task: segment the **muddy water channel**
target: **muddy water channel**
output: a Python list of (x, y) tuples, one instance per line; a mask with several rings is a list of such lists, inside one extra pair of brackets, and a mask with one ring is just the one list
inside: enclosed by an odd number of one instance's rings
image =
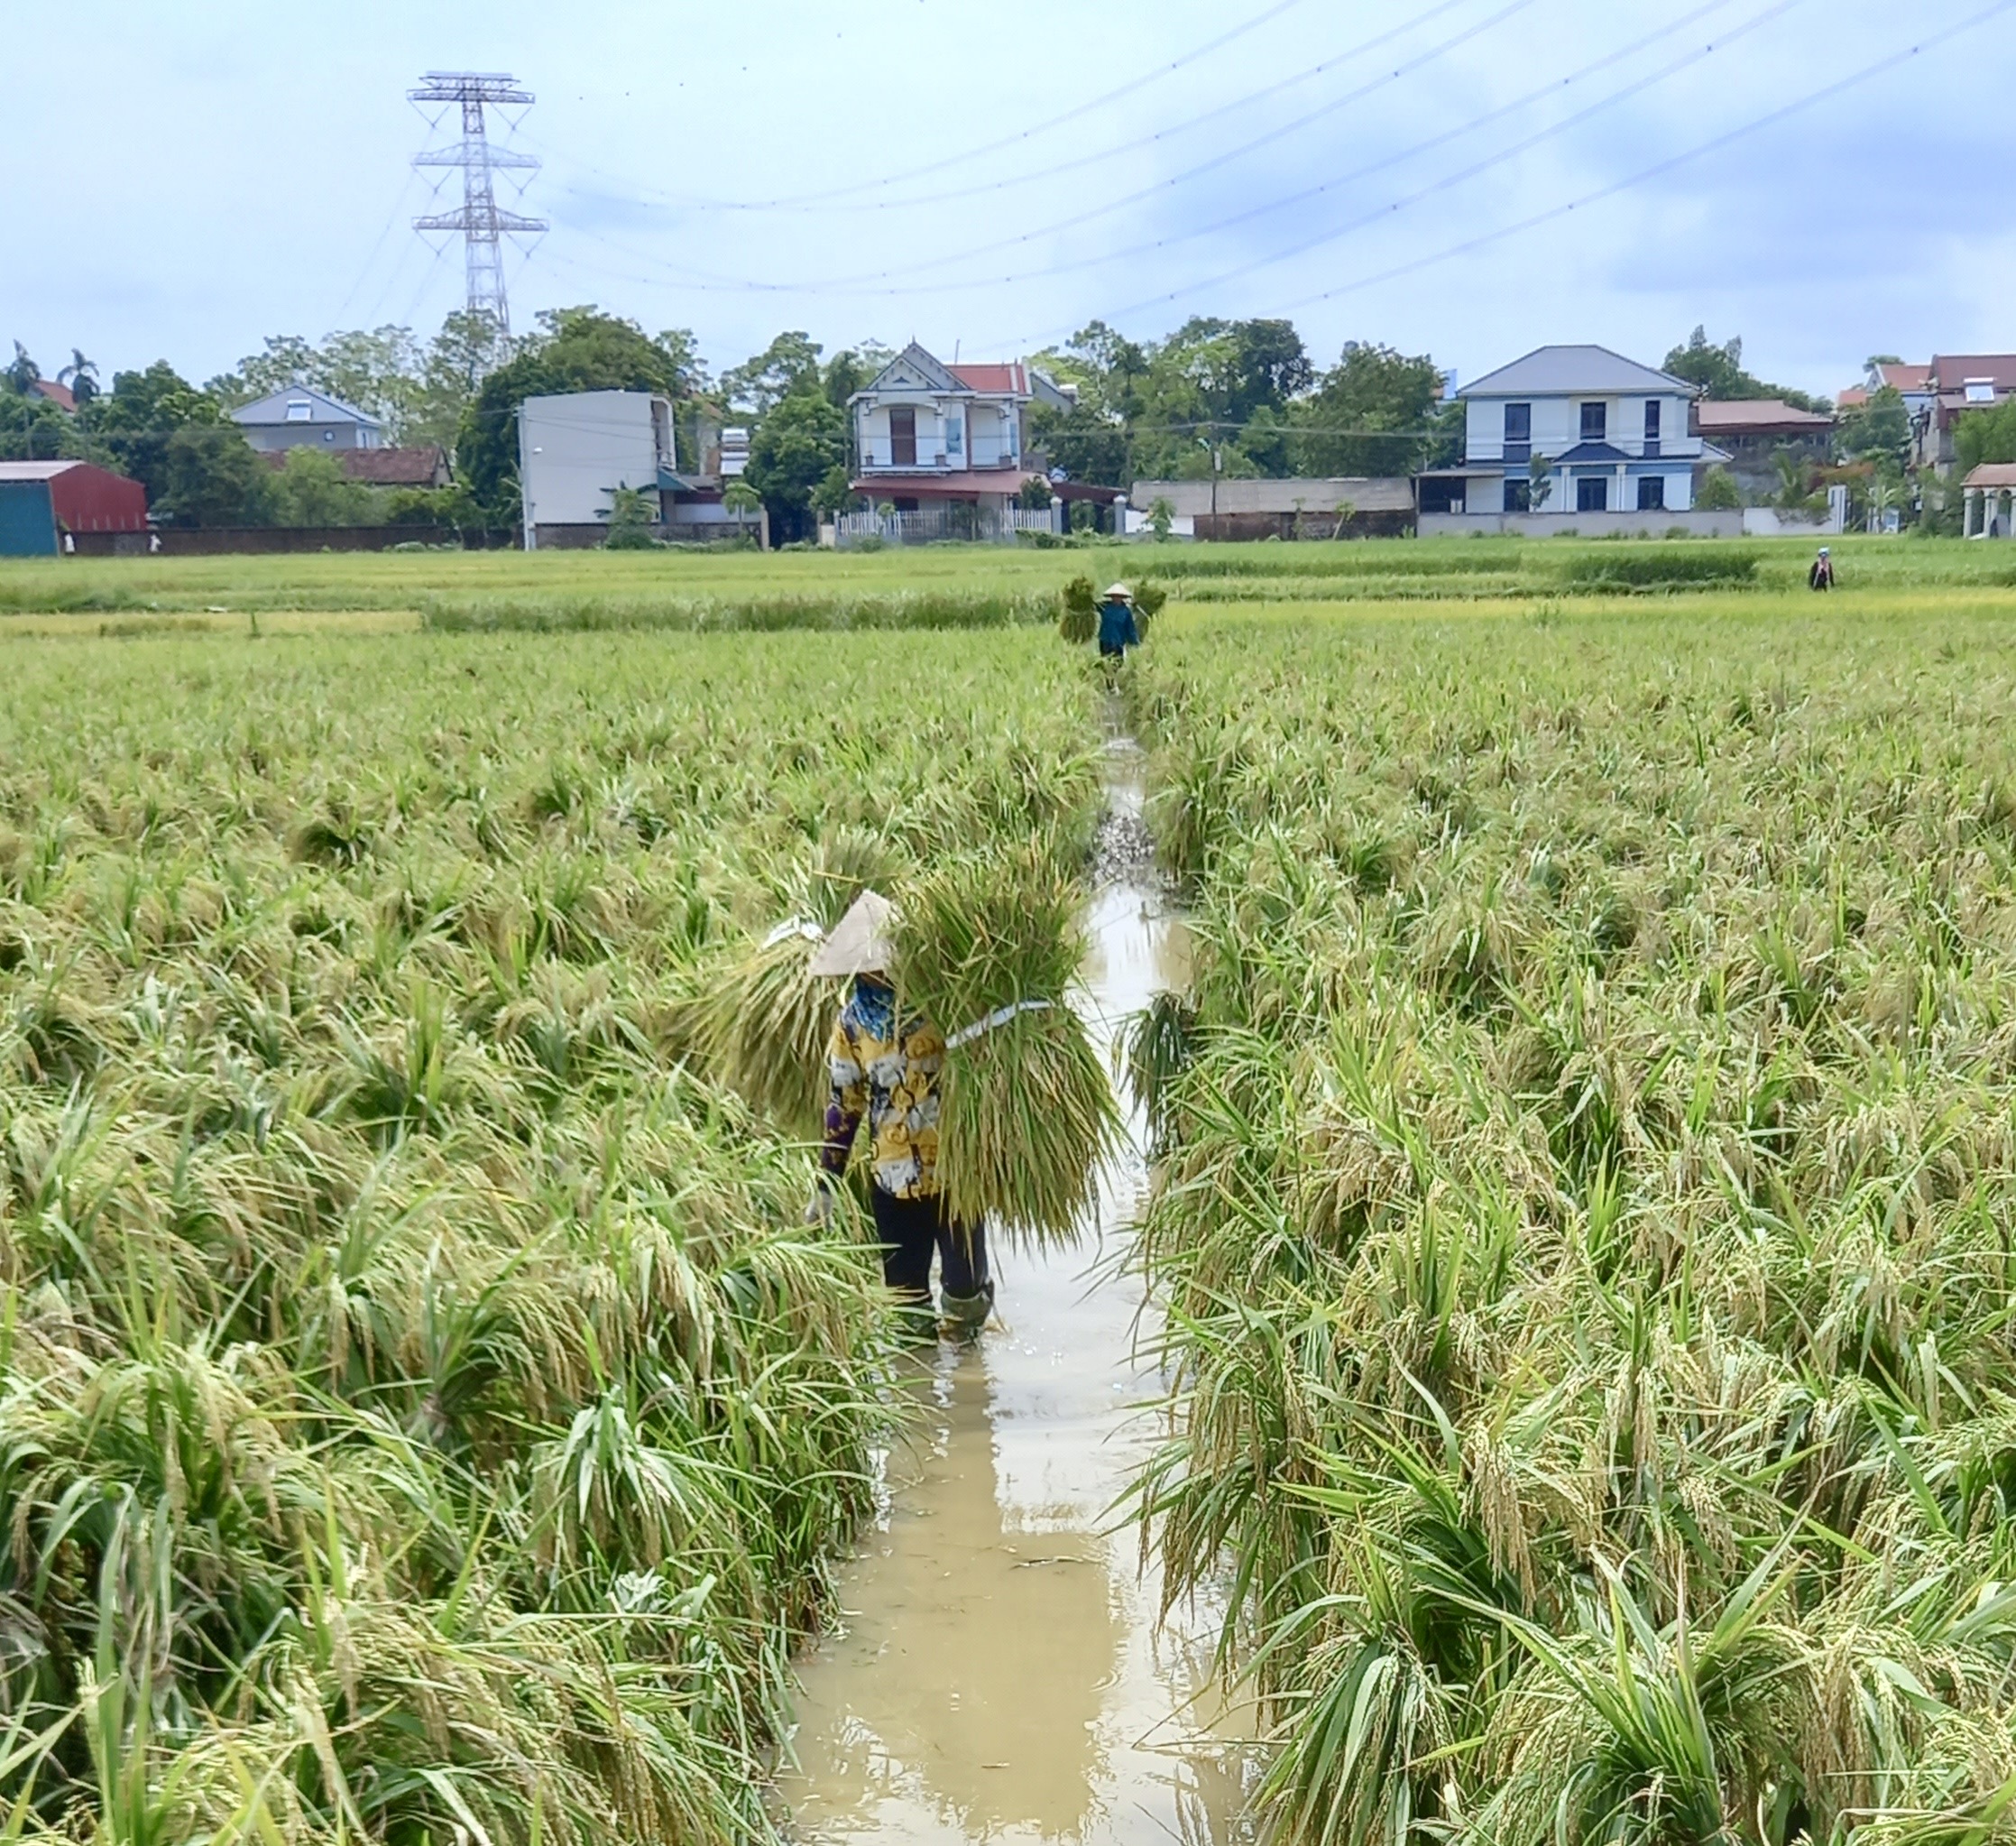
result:
[[(883, 1516), (842, 1580), (839, 1628), (803, 1666), (795, 1756), (778, 1787), (801, 1840), (1155, 1841), (1224, 1846), (1245, 1838), (1241, 1812), (1253, 1763), (1248, 1716), (1229, 1706), (1208, 1670), (1212, 1611), (1180, 1614), (1158, 1629), (1159, 1583), (1138, 1571), (1138, 1542), (1112, 1509), (1153, 1437), (1143, 1407), (1162, 1389), (1159, 1376), (1136, 1355), (1149, 1328), (1138, 1281), (1118, 1273), (1146, 1177), (1137, 1141), (1103, 1185), (1099, 1220), (1076, 1250), (1044, 1256), (997, 1251), (998, 1316), (979, 1345), (919, 1360), (917, 1429), (888, 1459)], [(1127, 872), (1103, 887), (1091, 912), (1085, 1004), (1102, 1044), (1157, 991), (1183, 980), (1181, 930), (1157, 890)], [(1113, 814), (1139, 820), (1138, 752), (1118, 739), (1108, 748)]]

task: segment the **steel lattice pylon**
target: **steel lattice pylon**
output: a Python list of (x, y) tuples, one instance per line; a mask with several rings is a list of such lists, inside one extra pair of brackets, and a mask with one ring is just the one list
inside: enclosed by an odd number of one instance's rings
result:
[(533, 156), (492, 146), (486, 136), (485, 106), (530, 106), (536, 98), (507, 74), (430, 71), (409, 95), (411, 101), (460, 104), (463, 136), (455, 145), (426, 151), (413, 157), (416, 168), (461, 168), (464, 176), (465, 198), (460, 210), (415, 217), (416, 231), (458, 233), (465, 239), (467, 306), (471, 313), (489, 315), (502, 341), (510, 332), (508, 300), (502, 265), (502, 240), (507, 235), (539, 234), (548, 228), (546, 221), (502, 210), (496, 202), (493, 176), (500, 170), (535, 171), (540, 164)]

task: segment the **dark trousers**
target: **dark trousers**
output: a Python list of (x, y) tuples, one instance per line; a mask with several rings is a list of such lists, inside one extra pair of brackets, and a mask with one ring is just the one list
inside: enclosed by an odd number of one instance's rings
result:
[(982, 1226), (950, 1223), (944, 1214), (942, 1195), (901, 1200), (871, 1185), (872, 1207), (881, 1243), (885, 1282), (891, 1290), (928, 1302), (934, 1251), (939, 1256), (942, 1288), (948, 1297), (971, 1297), (984, 1291), (990, 1279)]

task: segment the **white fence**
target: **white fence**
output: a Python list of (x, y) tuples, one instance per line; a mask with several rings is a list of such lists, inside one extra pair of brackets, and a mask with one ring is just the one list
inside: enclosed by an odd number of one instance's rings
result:
[(1007, 508), (998, 511), (959, 503), (906, 512), (842, 513), (836, 522), (836, 542), (842, 549), (866, 539), (898, 545), (943, 541), (1011, 543), (1023, 531), (1060, 533), (1065, 531), (1063, 503), (1059, 501), (1044, 509)]

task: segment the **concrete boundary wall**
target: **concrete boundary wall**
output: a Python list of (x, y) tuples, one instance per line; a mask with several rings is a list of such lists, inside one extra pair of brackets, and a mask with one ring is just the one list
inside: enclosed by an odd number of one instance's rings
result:
[(1634, 512), (1611, 511), (1602, 512), (1548, 513), (1422, 513), (1419, 519), (1420, 537), (1493, 535), (1523, 537), (1637, 538), (1695, 537), (1739, 538), (1744, 534), (1742, 511)]

